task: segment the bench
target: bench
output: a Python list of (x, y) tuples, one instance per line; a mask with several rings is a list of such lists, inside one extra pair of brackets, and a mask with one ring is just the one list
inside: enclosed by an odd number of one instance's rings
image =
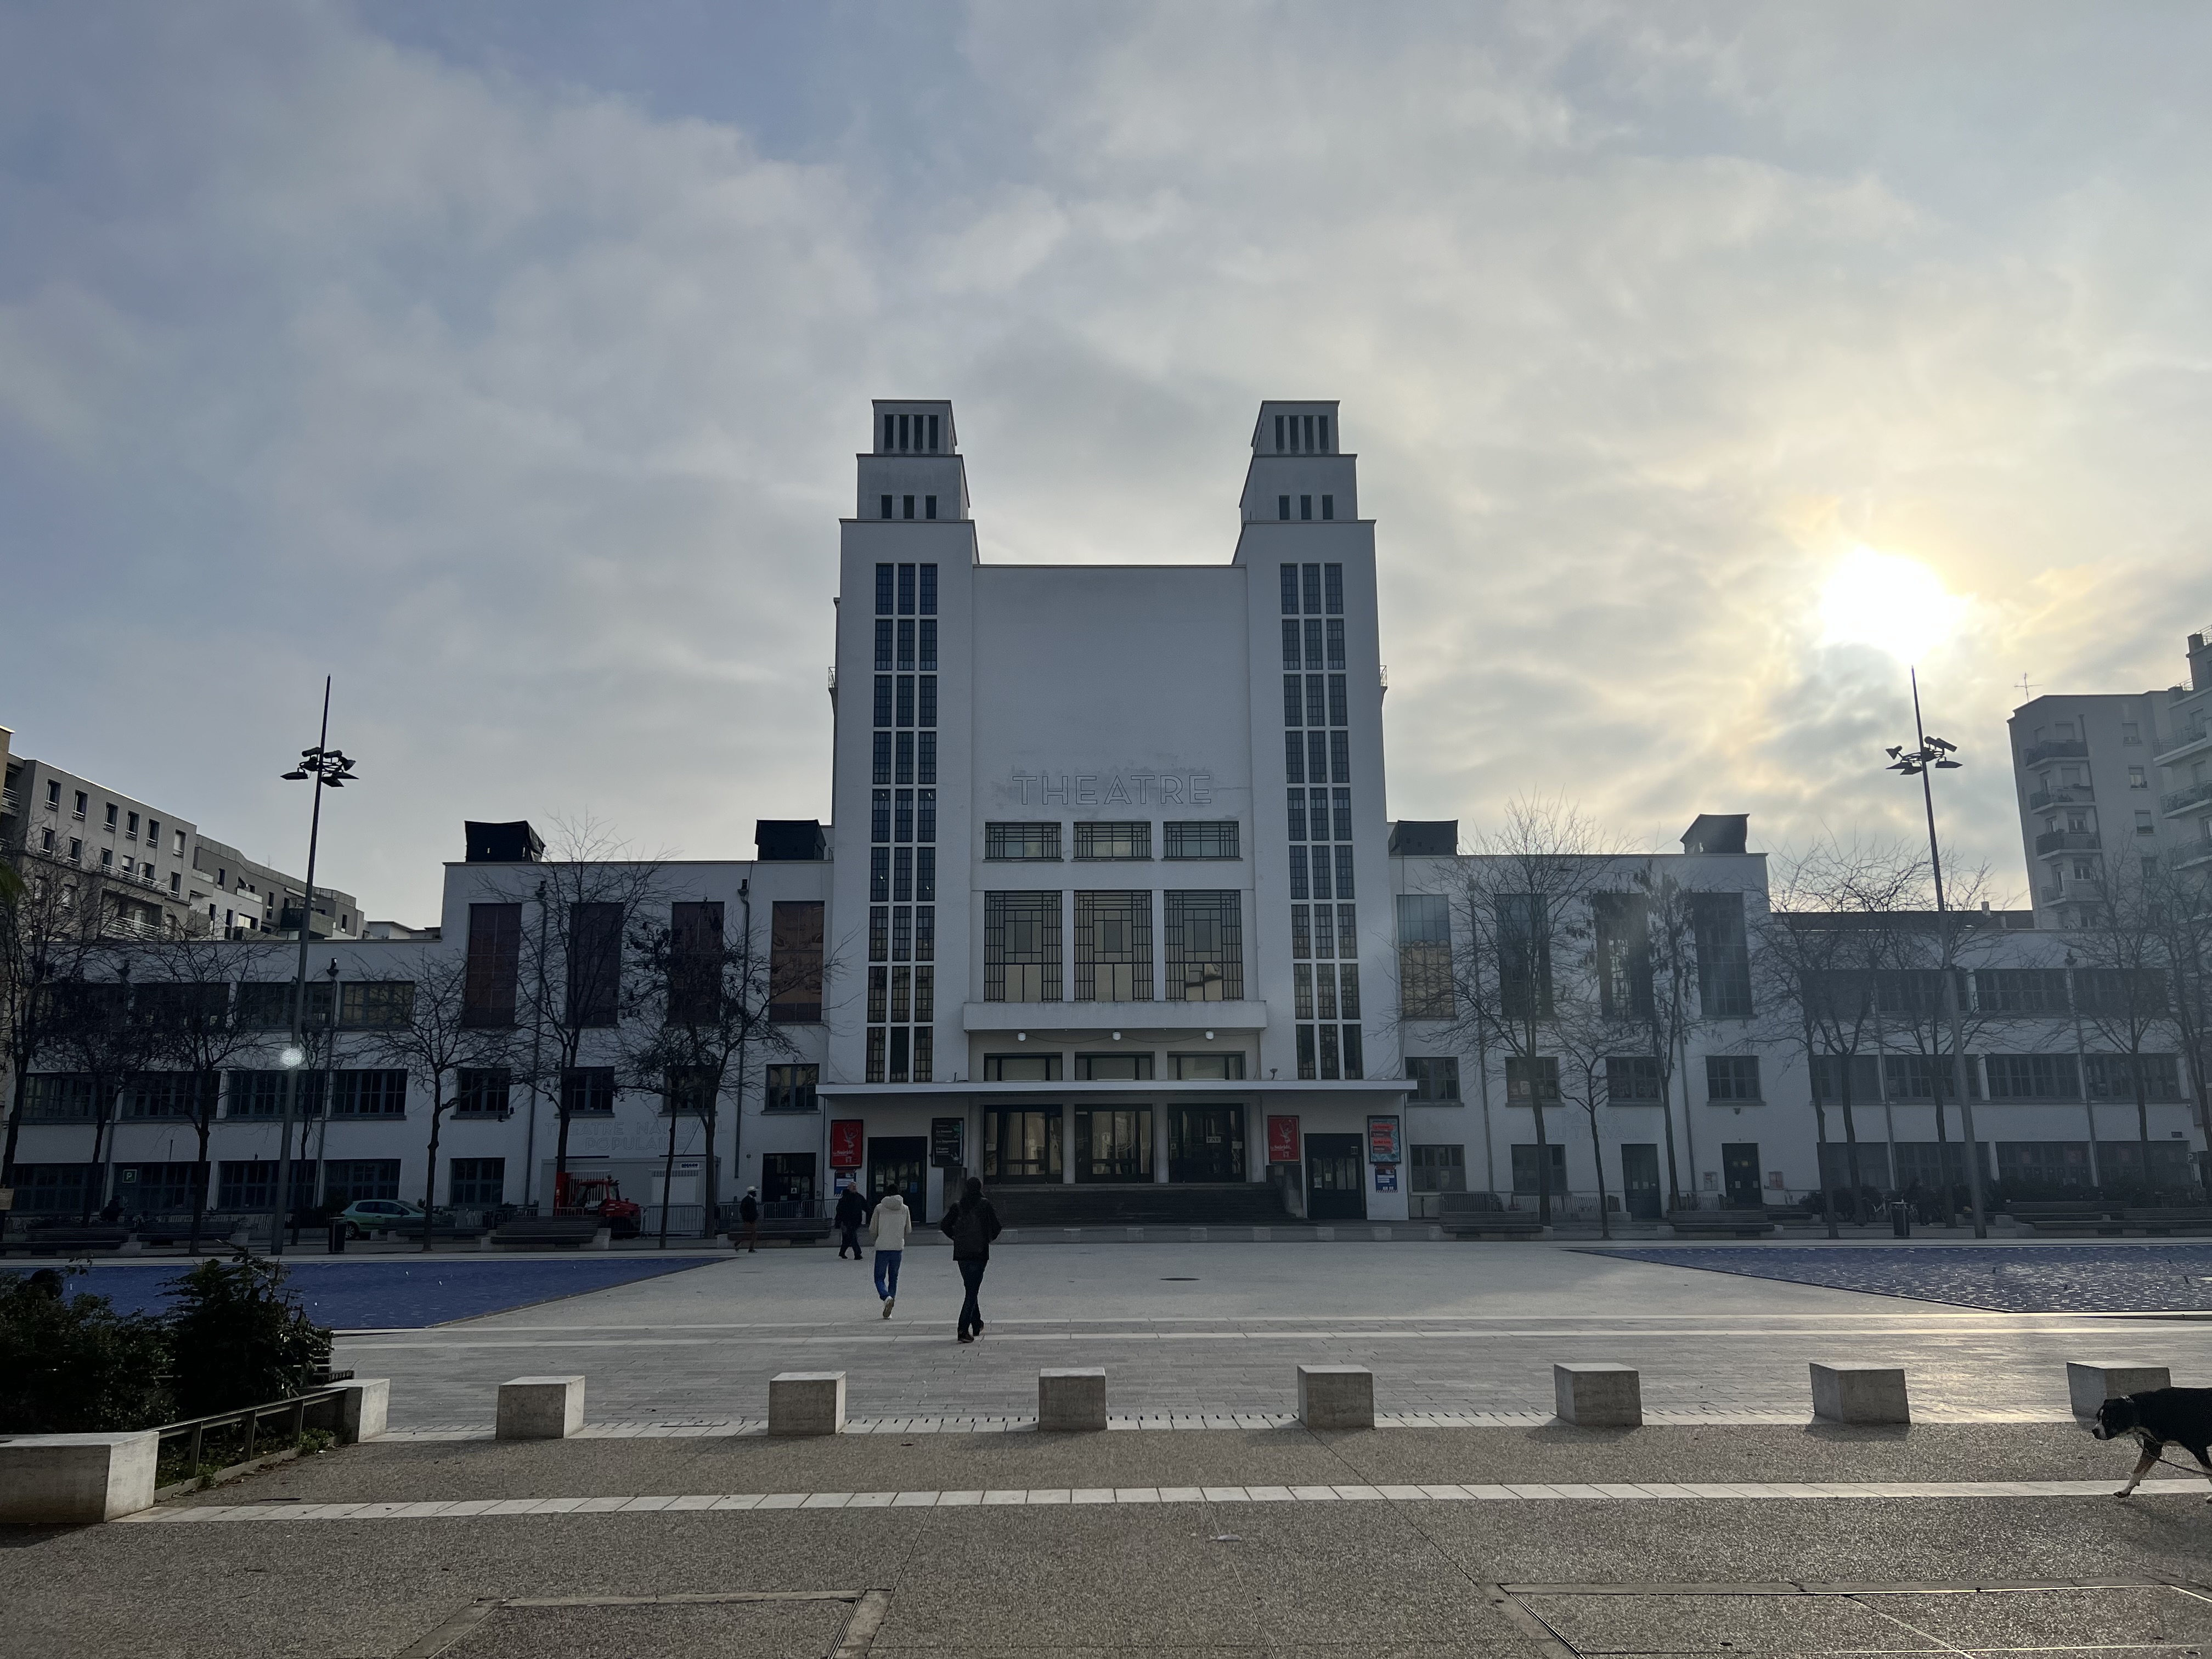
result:
[(2212, 1208), (2170, 1206), (2128, 1207), (2120, 1212), (2123, 1223), (2130, 1230), (2140, 1228), (2148, 1236), (2170, 1236), (2177, 1232), (2193, 1233), (2212, 1232)]
[(1544, 1226), (1537, 1211), (1507, 1210), (1494, 1193), (1439, 1194), (1436, 1218), (1440, 1227), (1452, 1237), (1461, 1238), (1488, 1237), (1518, 1238), (1535, 1237)]
[(1747, 1209), (1669, 1212), (1665, 1217), (1666, 1222), (1678, 1236), (1753, 1237), (1769, 1236), (1777, 1231), (1775, 1221), (1762, 1209)]
[(603, 1248), (604, 1225), (597, 1218), (587, 1216), (571, 1217), (516, 1217), (502, 1224), (483, 1238), (488, 1249), (517, 1245), (573, 1249)]
[(119, 1224), (33, 1224), (21, 1238), (9, 1241), (6, 1248), (22, 1248), (35, 1255), (82, 1255), (97, 1251), (117, 1253), (136, 1247), (131, 1230)]
[(2107, 1206), (2097, 1201), (2016, 1201), (2005, 1206), (2015, 1224), (2034, 1232), (2057, 1235), (2087, 1235), (2118, 1236), (2122, 1231), (2121, 1221), (2109, 1214)]
[[(827, 1218), (763, 1217), (758, 1224), (758, 1239), (761, 1243), (780, 1243), (787, 1246), (827, 1241), (835, 1229)], [(741, 1221), (732, 1224), (726, 1236), (734, 1249), (741, 1250), (746, 1247), (746, 1227)]]

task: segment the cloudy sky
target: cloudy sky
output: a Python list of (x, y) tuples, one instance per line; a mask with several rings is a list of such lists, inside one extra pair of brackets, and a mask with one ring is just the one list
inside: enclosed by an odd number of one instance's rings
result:
[(463, 818), (596, 815), (652, 851), (749, 857), (755, 817), (825, 816), (833, 552), (872, 395), (955, 399), (986, 559), (1014, 562), (1225, 560), (1255, 404), (1263, 397), (1337, 397), (1380, 539), (1393, 815), (1483, 825), (1516, 793), (1565, 793), (1634, 839), (1663, 842), (1699, 810), (1751, 811), (1756, 848), (1910, 826), (1917, 798), (1878, 763), (1911, 726), (1898, 649), (1919, 655), (1932, 726), (1966, 748), (1949, 815), (1958, 844), (2023, 890), (2002, 730), (2018, 690), (2139, 690), (2181, 678), (2181, 635), (2211, 621), (2212, 106), (2200, 95), (2212, 10), (2196, 6), (1159, 3), (939, 5), (542, 0), (3, 4), (0, 12), (0, 714), (18, 748), (161, 803), (257, 855), (297, 866), (307, 800), (272, 776), (312, 736), (322, 674), (337, 677), (334, 734), (362, 770), (329, 820), (325, 870), (376, 915), (427, 921)]

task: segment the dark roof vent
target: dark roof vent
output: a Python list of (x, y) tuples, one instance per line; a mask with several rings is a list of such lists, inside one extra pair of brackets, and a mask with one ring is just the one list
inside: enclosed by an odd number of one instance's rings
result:
[(1458, 851), (1457, 820), (1439, 821), (1396, 821), (1390, 825), (1389, 855), (1403, 857), (1455, 856)]
[(1681, 846), (1685, 854), (1742, 854), (1747, 852), (1748, 814), (1699, 814), (1681, 837)]
[(518, 863), (539, 861), (545, 845), (526, 820), (507, 823), (465, 822), (467, 863)]
[(817, 820), (758, 820), (755, 835), (759, 861), (817, 861), (827, 859), (827, 843), (822, 824)]

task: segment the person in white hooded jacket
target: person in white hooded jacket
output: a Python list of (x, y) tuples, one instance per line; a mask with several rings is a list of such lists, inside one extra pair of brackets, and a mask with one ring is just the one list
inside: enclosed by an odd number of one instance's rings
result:
[(890, 1318), (894, 1308), (905, 1240), (912, 1224), (912, 1213), (896, 1189), (879, 1198), (867, 1227), (874, 1246), (874, 1280), (882, 1304), (883, 1318)]

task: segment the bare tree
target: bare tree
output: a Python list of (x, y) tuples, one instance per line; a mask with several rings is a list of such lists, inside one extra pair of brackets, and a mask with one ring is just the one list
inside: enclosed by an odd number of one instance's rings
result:
[(1544, 1113), (1559, 1103), (1557, 1071), (1561, 1056), (1553, 1036), (1559, 993), (1554, 966), (1581, 968), (1590, 935), (1590, 897), (1610, 881), (1620, 849), (1574, 806), (1560, 802), (1523, 799), (1510, 803), (1503, 826), (1475, 842), (1475, 855), (1461, 862), (1452, 899), (1455, 923), (1451, 949), (1455, 1001), (1454, 1031), (1466, 1047), (1503, 1051), (1508, 1068), (1508, 1105), (1528, 1103), (1534, 1123), (1540, 1221), (1549, 1224), (1552, 1202), (1551, 1157)]
[(247, 1022), (233, 983), (242, 955), (239, 947), (202, 933), (178, 933), (156, 942), (141, 954), (152, 973), (138, 990), (154, 1025), (161, 1058), (189, 1079), (178, 1093), (195, 1135), (196, 1147), (189, 1252), (198, 1254), (208, 1200), (210, 1139), (221, 1096), (221, 1073), (242, 1054), (259, 1046), (263, 1033)]
[(0, 896), (0, 1030), (13, 1083), (4, 1143), (0, 1146), (0, 1185), (14, 1185), (19, 1137), (35, 1068), (60, 1054), (65, 1025), (76, 1012), (64, 988), (83, 981), (95, 960), (104, 958), (108, 948), (101, 935), (102, 882), (94, 874), (37, 854), (18, 851), (1, 867), (9, 876)]
[(672, 902), (667, 921), (641, 917), (629, 935), (634, 971), (626, 986), (624, 1070), (635, 1086), (660, 1094), (668, 1128), (660, 1210), (660, 1245), (665, 1249), (679, 1117), (689, 1115), (702, 1120), (708, 1173), (701, 1236), (713, 1236), (718, 1194), (712, 1175), (720, 1097), (734, 1085), (741, 1115), (748, 1049), (756, 1046), (768, 1054), (796, 1055), (799, 1051), (782, 1027), (769, 1019), (775, 993), (765, 938), (752, 927), (748, 905), (733, 939), (726, 931), (724, 904), (703, 900)]
[(616, 1033), (620, 1023), (628, 940), (662, 885), (662, 860), (635, 856), (605, 827), (587, 818), (574, 823), (556, 821), (554, 855), (507, 891), (507, 897), (538, 906), (537, 927), (524, 927), (520, 942), (519, 994), (544, 1045), (531, 1045), (538, 1058), (529, 1083), (552, 1094), (556, 1104), (556, 1181), (566, 1176), (570, 1129), (581, 1093), (581, 1070), (586, 1051), (616, 1059)]
[(1806, 1060), (1820, 1148), (1822, 1204), (1830, 1237), (1838, 1236), (1832, 1180), (1827, 1163), (1826, 1103), (1834, 1099), (1841, 1107), (1850, 1208), (1859, 1218), (1863, 1181), (1855, 1114), (1860, 1080), (1880, 1049), (1878, 972), (1887, 963), (1888, 919), (1918, 895), (1925, 873), (1925, 860), (1899, 844), (1858, 845), (1824, 840), (1802, 854), (1784, 856), (1759, 935), (1758, 965), (1765, 1022), (1776, 1036), (1797, 1041)]
[[(2153, 1054), (2168, 1046), (2179, 1048), (2183, 1036), (2173, 994), (2176, 962), (2165, 914), (2166, 884), (2156, 876), (2120, 862), (2110, 876), (2105, 896), (2067, 939), (2079, 961), (2072, 974), (2072, 990), (2079, 1015), (2107, 1046), (2108, 1056), (2089, 1056), (2090, 1060), (2118, 1059), (2118, 1067), (2109, 1067), (2101, 1085), (2083, 1079), (2093, 1099), (2101, 1092), (2107, 1098), (2119, 1081), (2132, 1097), (2137, 1116), (2137, 1177), (2147, 1201), (2155, 1201), (2148, 1109), (2152, 1086)], [(2114, 1080), (2108, 1073), (2114, 1068), (2124, 1073)]]
[[(2160, 943), (2172, 1001), (2173, 1026), (2179, 1038), (2199, 1133), (2212, 1143), (2212, 1079), (2207, 1079), (2208, 1063), (2212, 1063), (2212, 884), (2203, 870), (2178, 872), (2163, 863), (2145, 873), (2148, 920)], [(2202, 1172), (2209, 1191), (2212, 1191), (2212, 1168)]]
[(514, 1028), (487, 1027), (467, 1019), (467, 963), (463, 955), (425, 954), (412, 980), (356, 978), (346, 988), (360, 1015), (349, 1007), (362, 1053), (407, 1073), (428, 1087), (430, 1101), (421, 1249), (430, 1250), (442, 1123), (447, 1113), (464, 1098), (460, 1075), (466, 1071), (511, 1071), (518, 1048)]
[(1555, 986), (1552, 1025), (1549, 1035), (1559, 1064), (1559, 1091), (1564, 1101), (1580, 1109), (1587, 1119), (1596, 1173), (1598, 1206), (1601, 1237), (1611, 1238), (1610, 1214), (1603, 1154), (1601, 1120), (1610, 1102), (1613, 1061), (1621, 1046), (1620, 1024), (1606, 1016), (1600, 1000), (1589, 994), (1592, 975), (1578, 973), (1571, 981)]
[(1690, 1036), (1705, 1023), (1696, 947), (1696, 920), (1692, 893), (1657, 862), (1647, 860), (1590, 896), (1595, 943), (1592, 960), (1602, 1014), (1620, 1030), (1623, 1047), (1648, 1057), (1656, 1067), (1666, 1142), (1669, 1210), (1682, 1207), (1674, 1101), (1680, 1056), (1686, 1054)]
[(131, 978), (131, 959), (123, 949), (112, 944), (78, 960), (73, 976), (52, 987), (60, 1012), (54, 1054), (87, 1081), (91, 1098), (94, 1181), (85, 1188), (81, 1218), (88, 1220), (94, 1208), (95, 1188), (105, 1185), (103, 1172), (112, 1156), (112, 1135), (124, 1090), (161, 1054), (164, 1039), (153, 1017), (153, 1000), (138, 995)]

